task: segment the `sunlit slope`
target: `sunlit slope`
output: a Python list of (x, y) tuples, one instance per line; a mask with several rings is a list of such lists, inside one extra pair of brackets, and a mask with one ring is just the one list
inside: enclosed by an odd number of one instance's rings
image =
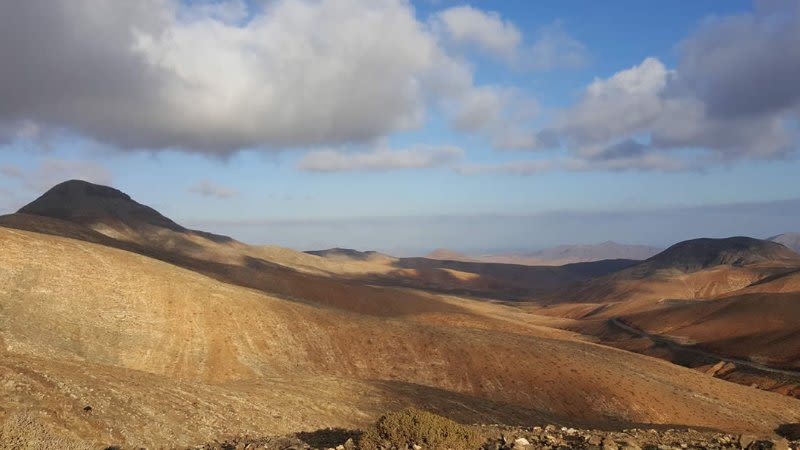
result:
[[(152, 393), (163, 399), (172, 383), (198, 383), (219, 394), (226, 386), (271, 382), (270, 395), (278, 395), (283, 379), (295, 393), (300, 379), (313, 383), (316, 377), (344, 380), (345, 391), (360, 383), (397, 383), (401, 386), (418, 385), (518, 407), (525, 421), (540, 417), (561, 417), (574, 422), (600, 425), (636, 422), (683, 424), (731, 429), (772, 429), (776, 424), (800, 420), (798, 401), (715, 380), (668, 363), (578, 341), (531, 336), (455, 325), (437, 325), (409, 314), (400, 318), (380, 318), (333, 308), (280, 299), (218, 281), (136, 254), (84, 242), (16, 230), (0, 229), (0, 332), (7, 352), (17, 361), (28, 357), (47, 374), (49, 361), (53, 361), (53, 376), (66, 377), (61, 383), (86, 383), (82, 375), (56, 368), (77, 362), (105, 367), (107, 371), (158, 377), (160, 388)], [(132, 386), (136, 412), (126, 421), (152, 420), (154, 414), (167, 414), (148, 407), (147, 383)], [(330, 392), (330, 397), (354, 409), (363, 398), (360, 392)], [(91, 382), (102, 392), (109, 381), (99, 376)], [(404, 396), (413, 398), (416, 390), (397, 389)], [(381, 385), (388, 403), (396, 399)], [(253, 391), (251, 401), (258, 402), (261, 394)], [(429, 392), (415, 401), (431, 400)]]
[(800, 368), (800, 292), (784, 293), (755, 293), (732, 296), (717, 300), (669, 304), (647, 311), (625, 316), (626, 321), (653, 334), (673, 336), (682, 342), (698, 344), (705, 349), (718, 354), (748, 359), (776, 367)]
[(539, 304), (588, 303), (600, 304), (629, 303), (634, 309), (636, 302), (640, 304), (665, 299), (707, 299), (735, 292), (757, 283), (779, 277), (800, 269), (800, 256), (782, 245), (774, 242), (744, 237), (735, 237), (723, 239), (697, 239), (681, 242), (639, 264), (610, 275), (576, 283), (571, 286), (548, 293), (537, 299)]

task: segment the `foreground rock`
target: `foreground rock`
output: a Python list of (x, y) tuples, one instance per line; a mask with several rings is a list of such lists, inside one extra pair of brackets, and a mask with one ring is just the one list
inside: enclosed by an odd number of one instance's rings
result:
[[(800, 439), (791, 441), (777, 435), (769, 436), (744, 435), (707, 432), (688, 429), (679, 430), (629, 429), (618, 431), (587, 430), (553, 426), (518, 428), (486, 425), (475, 427), (486, 440), (479, 450), (548, 450), (571, 449), (600, 450), (675, 450), (706, 449), (712, 450), (733, 449), (762, 450), (800, 450)], [(241, 438), (191, 448), (205, 450), (358, 450), (358, 431), (321, 430), (313, 433), (302, 433), (281, 437), (252, 439)], [(421, 443), (412, 443), (406, 448), (385, 450), (421, 450), (427, 448)]]
[[(776, 436), (753, 436), (707, 432), (692, 430), (659, 430), (628, 429), (621, 431), (580, 430), (569, 428), (550, 426), (527, 429), (500, 429), (501, 436), (494, 438), (489, 437), (488, 443), (484, 445), (484, 449), (492, 449), (499, 446), (499, 450), (566, 449), (611, 450), (673, 450), (696, 449), (754, 449), (797, 450), (800, 446), (800, 441), (792, 441)], [(527, 445), (517, 445), (523, 439)]]

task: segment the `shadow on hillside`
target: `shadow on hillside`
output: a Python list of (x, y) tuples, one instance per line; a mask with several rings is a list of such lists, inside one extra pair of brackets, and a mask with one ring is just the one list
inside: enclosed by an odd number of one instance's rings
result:
[(388, 412), (409, 407), (414, 407), (436, 413), (463, 424), (493, 424), (500, 423), (513, 426), (521, 426), (532, 423), (549, 423), (560, 424), (565, 423), (562, 419), (546, 412), (502, 402), (460, 393), (443, 389), (406, 382), (391, 380), (375, 380), (370, 383), (386, 393), (385, 398), (394, 400), (389, 404), (384, 406)]
[(787, 423), (780, 426), (774, 431), (779, 435), (789, 440), (794, 441), (800, 440), (800, 423)]
[[(536, 425), (544, 426), (548, 424), (587, 429), (596, 429), (606, 431), (619, 431), (627, 428), (654, 429), (662, 431), (671, 429), (680, 430), (688, 429), (690, 425), (673, 423), (661, 424), (625, 421), (613, 416), (595, 417), (590, 422), (568, 417), (560, 417), (551, 413), (513, 404), (407, 382), (386, 380), (375, 380), (371, 383), (387, 393), (386, 398), (394, 399), (393, 404), (387, 405), (387, 412), (398, 410), (411, 406), (438, 414), (460, 423), (488, 425), (499, 424), (512, 427), (518, 426), (529, 427)], [(722, 431), (707, 427), (692, 425), (692, 429), (700, 431)], [(625, 411), (619, 411), (621, 416)]]
[(362, 433), (360, 430), (351, 430), (340, 428), (327, 428), (309, 432), (300, 432), (296, 434), (298, 438), (313, 448), (334, 448), (347, 442), (348, 439), (352, 439), (356, 443)]

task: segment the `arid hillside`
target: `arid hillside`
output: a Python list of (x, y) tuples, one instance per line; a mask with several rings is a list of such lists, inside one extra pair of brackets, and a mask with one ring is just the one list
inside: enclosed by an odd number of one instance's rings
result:
[[(396, 258), (378, 253), (339, 249), (305, 253), (274, 246), (250, 246), (228, 237), (185, 228), (118, 190), (78, 180), (72, 180), (57, 185), (15, 214), (0, 216), (0, 225), (20, 229), (80, 239), (131, 251), (204, 273), (224, 281), (281, 295), (319, 299), (320, 290), (313, 286), (337, 286), (331, 290), (359, 297), (381, 295), (363, 284), (423, 289), (461, 295), (518, 300), (566, 286), (577, 281), (618, 271), (635, 263), (627, 260), (602, 261), (567, 265), (562, 267), (536, 267), (507, 264), (469, 263), (419, 258)], [(412, 309), (418, 302), (406, 302)]]
[(700, 302), (670, 302), (648, 311), (625, 316), (625, 321), (639, 328), (658, 335), (671, 336), (687, 344), (702, 343), (703, 348), (722, 355), (748, 359), (774, 367), (800, 369), (800, 296), (800, 292), (761, 294), (744, 294)]
[(723, 239), (700, 239), (682, 242), (647, 260), (609, 275), (586, 280), (535, 298), (538, 304), (582, 303), (603, 305), (624, 304), (634, 307), (648, 302), (667, 299), (706, 299), (731, 293), (760, 282), (791, 273), (800, 268), (800, 256), (782, 245), (769, 241), (741, 237)]
[(338, 252), (321, 257), (273, 247), (251, 247), (228, 238), (169, 225), (175, 223), (115, 190), (71, 183), (55, 192), (79, 197), (62, 202), (82, 213), (58, 210), (59, 217), (22, 213), (2, 217), (0, 225), (0, 369), (6, 382), (0, 385), (0, 418), (15, 423), (33, 418), (58, 433), (103, 445), (190, 445), (226, 436), (271, 435), (330, 426), (363, 426), (384, 411), (412, 405), (438, 411), (463, 422), (520, 424), (538, 422), (617, 428), (636, 424), (675, 425), (767, 433), (782, 424), (800, 421), (796, 399), (722, 381), (663, 361), (593, 343), (571, 330), (582, 321), (529, 313), (517, 305), (440, 293), (446, 286), (439, 283), (426, 292), (392, 278), (393, 271), (430, 272), (441, 271), (502, 295), (510, 284), (491, 285), (486, 279), (512, 280), (533, 290), (541, 280), (578, 280), (615, 267), (615, 261), (549, 268), (409, 259)]
[(701, 239), (680, 243), (640, 264), (608, 276), (582, 282), (542, 297), (527, 310), (535, 313), (578, 320), (566, 325), (567, 329), (596, 337), (608, 344), (662, 358), (690, 367), (708, 370), (717, 363), (726, 364), (725, 370), (713, 369), (713, 374), (722, 378), (800, 397), (800, 356), (798, 352), (800, 331), (800, 260), (794, 252), (777, 243), (738, 237), (726, 239)]
[[(0, 311), (4, 379), (2, 394), (3, 416), (8, 417), (21, 410), (31, 410), (48, 423), (97, 442), (151, 445), (205, 441), (220, 435), (257, 431), (268, 434), (326, 426), (354, 426), (373, 419), (382, 409), (405, 404), (426, 406), (466, 421), (521, 423), (532, 420), (610, 426), (632, 423), (684, 424), (734, 430), (772, 430), (776, 425), (800, 420), (796, 400), (720, 381), (664, 362), (582, 341), (578, 336), (541, 326), (542, 321), (505, 306), (426, 294), (440, 310), (422, 310), (388, 318), (351, 312), (355, 309), (297, 298), (281, 298), (235, 286), (138, 254), (78, 240), (1, 228)], [(346, 301), (373, 301), (379, 309), (381, 298)]]

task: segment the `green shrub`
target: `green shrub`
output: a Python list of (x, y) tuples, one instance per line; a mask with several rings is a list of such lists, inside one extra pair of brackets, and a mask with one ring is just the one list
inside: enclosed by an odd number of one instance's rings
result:
[(404, 450), (415, 444), (431, 450), (473, 450), (479, 448), (482, 440), (477, 432), (470, 427), (464, 426), (444, 417), (426, 411), (411, 408), (384, 415), (377, 420), (376, 424), (364, 432), (359, 441), (359, 447), (363, 450), (395, 449)]

